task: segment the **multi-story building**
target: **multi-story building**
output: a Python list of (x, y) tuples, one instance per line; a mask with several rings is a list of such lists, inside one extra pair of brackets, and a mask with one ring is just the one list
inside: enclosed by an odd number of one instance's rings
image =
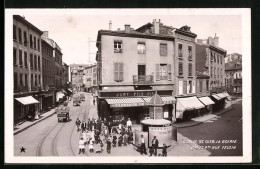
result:
[(42, 61), (43, 87), (45, 91), (45, 94), (43, 100), (43, 110), (49, 110), (55, 103), (55, 70), (53, 52), (54, 49), (52, 43), (53, 42), (52, 40), (48, 38), (48, 32), (44, 31), (41, 41), (42, 47)]
[[(211, 41), (210, 40), (206, 43), (197, 43), (196, 46), (196, 71), (197, 71), (205, 75), (206, 75), (210, 76), (209, 83), (209, 94), (212, 95), (211, 98), (215, 103), (213, 106), (213, 111), (216, 111), (222, 108), (224, 108), (225, 104), (225, 100), (226, 96), (221, 93), (225, 91), (226, 91), (225, 84), (225, 63), (224, 59), (226, 56), (226, 50), (223, 49), (217, 46), (211, 45), (214, 44), (218, 44), (218, 42), (218, 38), (214, 40), (217, 41), (217, 42)], [(207, 43), (211, 42), (211, 44)]]
[(164, 25), (160, 22), (154, 20), (153, 23), (149, 23), (142, 26), (135, 30), (130, 27), (130, 25), (125, 25), (125, 30), (119, 30), (115, 31), (109, 30), (102, 30), (98, 31), (97, 42), (96, 44), (98, 49), (96, 60), (97, 61), (98, 89), (98, 108), (99, 116), (103, 118), (109, 118), (114, 115), (114, 119), (125, 117), (129, 117), (133, 120), (137, 120), (138, 121), (148, 115), (149, 110), (148, 103), (151, 97), (157, 92), (162, 98), (165, 104), (164, 107), (164, 119), (171, 119), (174, 108), (175, 97), (173, 97), (174, 85), (174, 37), (170, 27)]
[(72, 64), (68, 66), (70, 67), (71, 78), (72, 88), (73, 86), (74, 90), (81, 91), (83, 91), (85, 87), (85, 84), (82, 82), (87, 81), (83, 79), (87, 76), (84, 76), (84, 73), (85, 67), (90, 66), (86, 64)]
[(38, 110), (42, 109), (42, 99), (41, 94), (43, 85), (42, 80), (42, 65), (41, 42), (41, 36), (43, 32), (25, 19), (25, 18), (18, 15), (13, 15), (13, 55), (14, 87), (14, 123), (18, 122), (22, 120), (30, 114), (34, 114)]
[(62, 68), (63, 66), (62, 73), (62, 87), (64, 88), (68, 88), (68, 84), (69, 82), (68, 77), (69, 79), (68, 73), (69, 75), (69, 69), (67, 64), (63, 62), (62, 63)]
[(94, 93), (96, 91), (97, 83), (97, 74), (96, 69), (97, 71), (97, 66), (95, 63), (94, 65), (86, 66), (84, 70), (83, 81), (84, 86), (85, 84), (85, 91)]
[(238, 97), (242, 97), (242, 55), (241, 55), (237, 53), (235, 53), (227, 55), (225, 66), (225, 71), (226, 77), (225, 82), (228, 93), (233, 96)]

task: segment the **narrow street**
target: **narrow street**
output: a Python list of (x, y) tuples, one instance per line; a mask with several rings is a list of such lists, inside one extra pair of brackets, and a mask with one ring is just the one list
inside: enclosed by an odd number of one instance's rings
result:
[[(70, 122), (62, 122), (58, 123), (57, 116), (56, 114), (50, 117), (20, 133), (14, 136), (14, 155), (17, 156), (73, 156), (78, 150), (79, 133), (77, 133), (75, 123), (75, 122), (78, 117), (81, 121), (84, 119), (93, 118), (97, 118), (97, 113), (92, 110), (96, 110), (93, 105), (92, 98), (91, 94), (85, 94), (86, 100), (81, 102), (81, 106), (73, 106), (71, 100), (68, 105), (70, 108)], [(25, 148), (26, 153), (20, 153), (21, 146)]]
[[(211, 152), (211, 156), (242, 156), (242, 122), (240, 121), (242, 117), (242, 103), (241, 101), (233, 105), (233, 109), (221, 115), (220, 118), (214, 119), (195, 126), (184, 128), (179, 128), (178, 132), (191, 140), (204, 140), (204, 143), (200, 143), (198, 144), (203, 147), (200, 148), (205, 148), (205, 146), (212, 146), (205, 149)], [(217, 140), (220, 140), (221, 143), (216, 143)], [(235, 141), (235, 143), (230, 143), (230, 141)], [(218, 150), (217, 146), (220, 146)]]

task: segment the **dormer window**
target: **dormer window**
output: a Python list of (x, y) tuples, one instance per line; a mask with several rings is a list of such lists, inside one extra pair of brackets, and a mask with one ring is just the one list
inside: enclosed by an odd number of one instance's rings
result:
[(122, 43), (122, 41), (118, 40), (114, 41), (114, 53), (122, 53), (123, 48)]

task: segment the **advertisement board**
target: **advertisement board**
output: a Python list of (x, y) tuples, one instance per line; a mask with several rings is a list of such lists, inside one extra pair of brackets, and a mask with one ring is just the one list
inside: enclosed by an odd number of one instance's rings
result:
[(149, 147), (152, 146), (152, 141), (155, 135), (159, 142), (159, 147), (162, 147), (164, 142), (167, 145), (171, 145), (173, 139), (172, 132), (172, 126), (167, 126), (169, 127), (149, 127)]

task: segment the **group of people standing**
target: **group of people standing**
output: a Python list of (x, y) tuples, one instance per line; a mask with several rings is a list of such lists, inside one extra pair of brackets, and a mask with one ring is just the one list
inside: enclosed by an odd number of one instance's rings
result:
[(86, 146), (88, 145), (89, 151), (91, 153), (95, 152), (98, 153), (102, 153), (104, 145), (104, 143), (106, 144), (106, 148), (108, 153), (112, 152), (111, 151), (111, 147), (116, 147), (127, 146), (127, 145), (132, 143), (133, 141), (132, 123), (130, 119), (130, 117), (124, 126), (121, 122), (118, 126), (113, 126), (111, 120), (107, 121), (106, 120), (102, 121), (101, 118), (96, 119), (94, 118), (91, 120), (90, 118), (86, 123), (83, 119), (82, 123), (77, 117), (77, 119), (75, 123), (77, 127), (77, 132), (81, 132), (81, 137), (79, 141), (79, 154), (81, 153), (85, 153)]

